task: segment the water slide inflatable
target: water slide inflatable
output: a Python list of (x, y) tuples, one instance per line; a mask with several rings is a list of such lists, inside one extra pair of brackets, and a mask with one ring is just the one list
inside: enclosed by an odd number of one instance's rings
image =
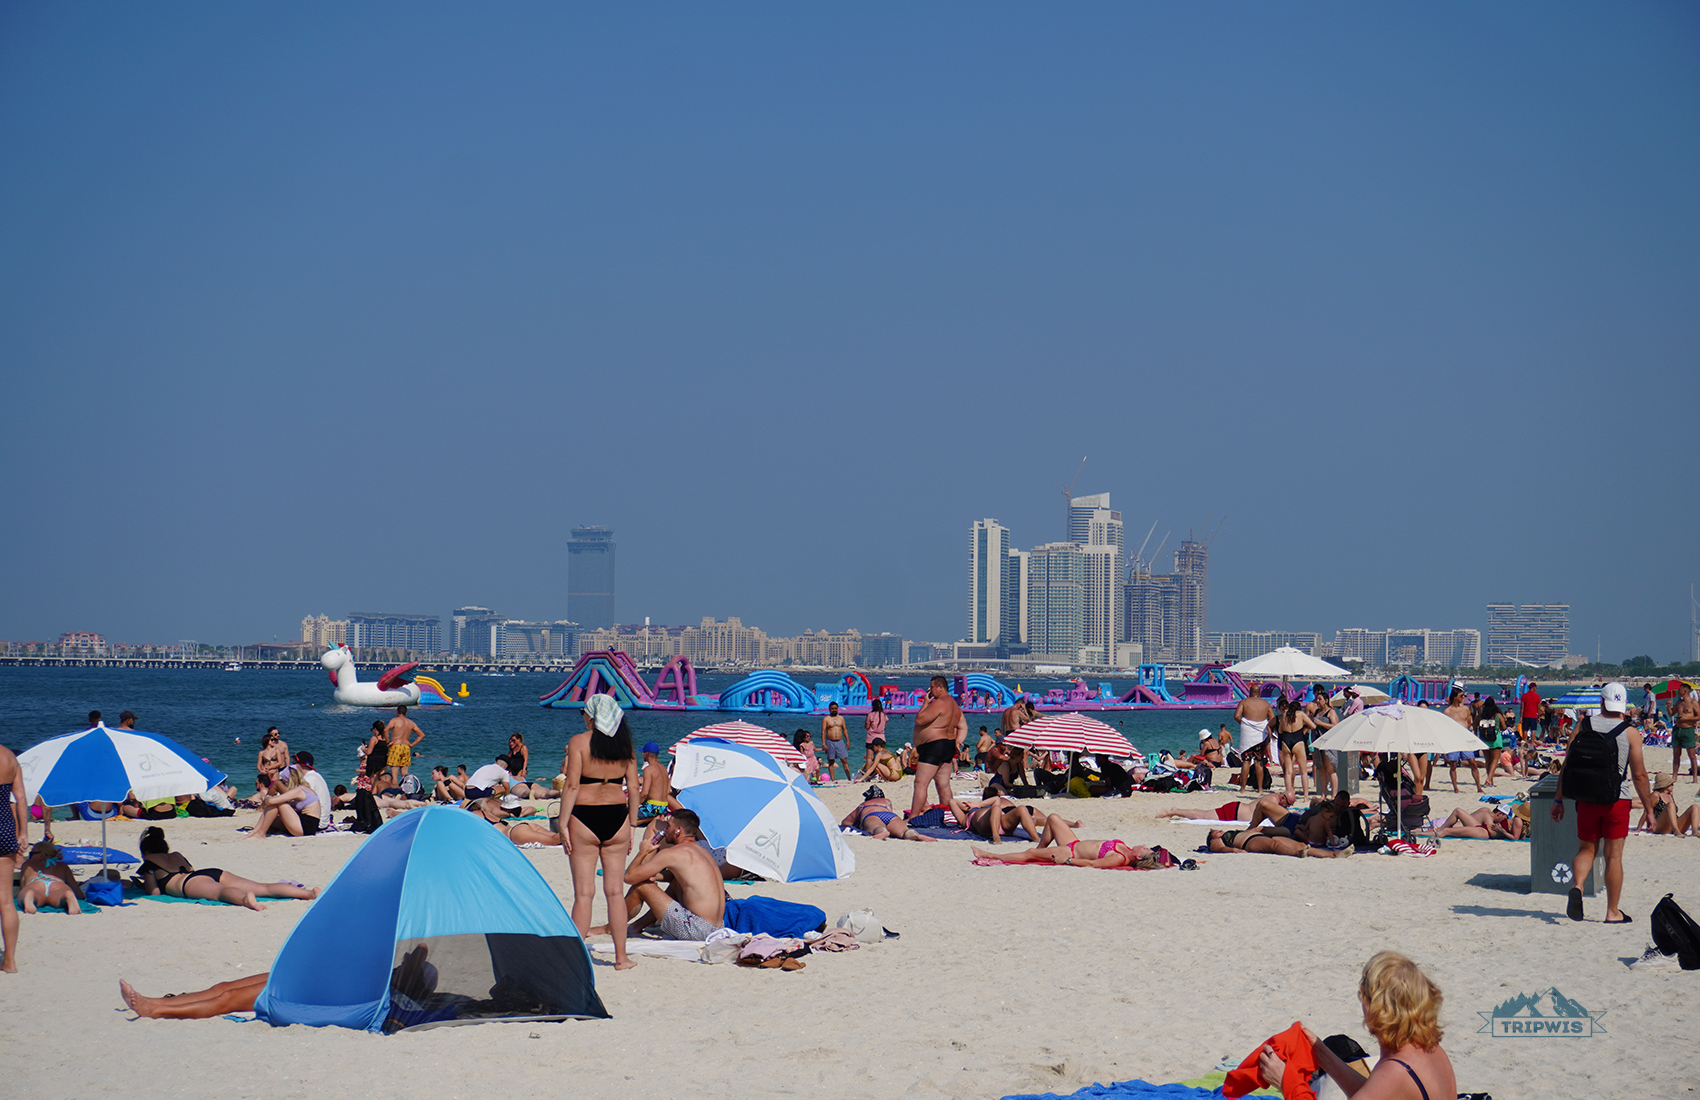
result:
[(418, 665), (414, 662), (389, 669), (376, 683), (359, 681), (352, 652), (345, 646), (338, 646), (327, 651), (321, 658), (321, 664), (329, 673), (335, 688), (333, 694), (336, 701), (345, 705), (375, 707), (392, 707), (400, 705), (418, 705), (422, 695), (421, 687), (407, 678), (407, 674)]
[(421, 693), (419, 703), (423, 706), (457, 706), (461, 705), (441, 683), (434, 678), (426, 675), (416, 675), (413, 681), (420, 689)]

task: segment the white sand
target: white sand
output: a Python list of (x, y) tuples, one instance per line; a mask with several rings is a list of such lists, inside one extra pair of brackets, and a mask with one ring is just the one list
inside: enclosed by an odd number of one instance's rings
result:
[[(1603, 898), (1588, 901), (1589, 922), (1568, 922), (1560, 895), (1527, 895), (1528, 845), (1451, 840), (1430, 860), (1364, 855), (1337, 861), (1215, 855), (1197, 873), (971, 866), (968, 844), (854, 840), (860, 870), (845, 882), (732, 888), (820, 905), (831, 917), (867, 905), (903, 935), (901, 941), (840, 955), (811, 957), (802, 972), (751, 971), (646, 957), (625, 974), (598, 963), (598, 988), (614, 1019), (549, 1025), (488, 1025), (393, 1036), (223, 1021), (134, 1020), (116, 991), (121, 975), (147, 995), (189, 990), (265, 970), (307, 903), (276, 900), (266, 912), (148, 902), (87, 917), (23, 916), (22, 974), (0, 976), (8, 1095), (194, 1097), (456, 1096), (554, 1091), (592, 1097), (996, 1097), (1140, 1077), (1159, 1082), (1197, 1077), (1301, 1017), (1320, 1033), (1348, 1032), (1373, 1051), (1353, 996), (1362, 961), (1384, 947), (1410, 953), (1444, 989), (1446, 1041), (1462, 1089), (1507, 1098), (1557, 1095), (1643, 1098), (1686, 1095), (1698, 1077), (1691, 1040), (1700, 972), (1627, 970), (1646, 944), (1649, 910), (1669, 890), (1700, 912), (1700, 840), (1631, 837), (1624, 902), (1634, 926), (1602, 928)], [(167, 824), (169, 839), (197, 865), (324, 885), (360, 839), (237, 841), (234, 829), (255, 815)], [(1171, 804), (1210, 806), (1227, 794), (1042, 803), (1088, 822), (1081, 835), (1160, 844), (1182, 853), (1204, 840), (1203, 826), (1157, 824), (1152, 815)], [(1554, 987), (1603, 1015), (1604, 1035), (1581, 1039), (1503, 1039), (1477, 1033), (1481, 1012), (1515, 994)], [(565, 899), (571, 892), (566, 857), (556, 850), (526, 852)], [(99, 826), (60, 823), (61, 842), (98, 841)], [(140, 823), (113, 825), (112, 845), (134, 852)], [(861, 785), (824, 792), (835, 813), (848, 812)], [(1434, 791), (1436, 813), (1477, 801)], [(908, 798), (908, 782), (890, 785), (894, 799)]]

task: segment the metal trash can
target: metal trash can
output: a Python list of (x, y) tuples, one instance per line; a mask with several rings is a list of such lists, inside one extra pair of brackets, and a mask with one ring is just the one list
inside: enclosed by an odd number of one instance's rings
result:
[(1358, 794), (1360, 789), (1360, 754), (1356, 751), (1333, 751), (1331, 755), (1338, 783), (1337, 789), (1342, 790), (1349, 794)]
[(1530, 892), (1565, 895), (1573, 885), (1580, 885), (1584, 895), (1592, 898), (1603, 886), (1604, 859), (1596, 856), (1587, 882), (1575, 883), (1571, 864), (1579, 847), (1576, 829), (1577, 806), (1573, 800), (1566, 800), (1564, 821), (1555, 824), (1550, 817), (1554, 796), (1558, 788), (1558, 776), (1548, 775), (1537, 781), (1530, 791), (1530, 843), (1531, 859)]

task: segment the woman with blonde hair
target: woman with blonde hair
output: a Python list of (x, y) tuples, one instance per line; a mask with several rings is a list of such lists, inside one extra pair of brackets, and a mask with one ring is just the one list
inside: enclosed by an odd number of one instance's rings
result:
[[(1333, 1052), (1307, 1025), (1303, 1030), (1318, 1065), (1348, 1096), (1363, 1100), (1448, 1100), (1457, 1095), (1456, 1079), (1449, 1058), (1441, 1048), (1442, 1031), (1438, 1019), (1443, 998), (1440, 989), (1408, 958), (1393, 951), (1382, 951), (1365, 963), (1358, 990), (1365, 1027), (1378, 1040), (1380, 1058), (1367, 1079)], [(1270, 1046), (1265, 1046), (1258, 1064), (1264, 1081), (1279, 1088), (1286, 1065)]]

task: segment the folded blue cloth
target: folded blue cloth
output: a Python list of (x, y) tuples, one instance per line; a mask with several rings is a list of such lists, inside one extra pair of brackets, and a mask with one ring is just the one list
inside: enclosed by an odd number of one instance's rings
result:
[(1222, 1097), (1221, 1089), (1209, 1089), (1178, 1084), (1156, 1084), (1136, 1079), (1107, 1085), (1097, 1083), (1070, 1094), (1017, 1094), (1004, 1097), (1003, 1100), (1110, 1100), (1118, 1098), (1164, 1098), (1168, 1100), (1206, 1100)]
[(726, 927), (740, 933), (763, 933), (780, 938), (796, 938), (821, 927), (827, 918), (824, 910), (814, 906), (758, 896), (742, 899), (730, 899), (726, 902), (724, 922)]

